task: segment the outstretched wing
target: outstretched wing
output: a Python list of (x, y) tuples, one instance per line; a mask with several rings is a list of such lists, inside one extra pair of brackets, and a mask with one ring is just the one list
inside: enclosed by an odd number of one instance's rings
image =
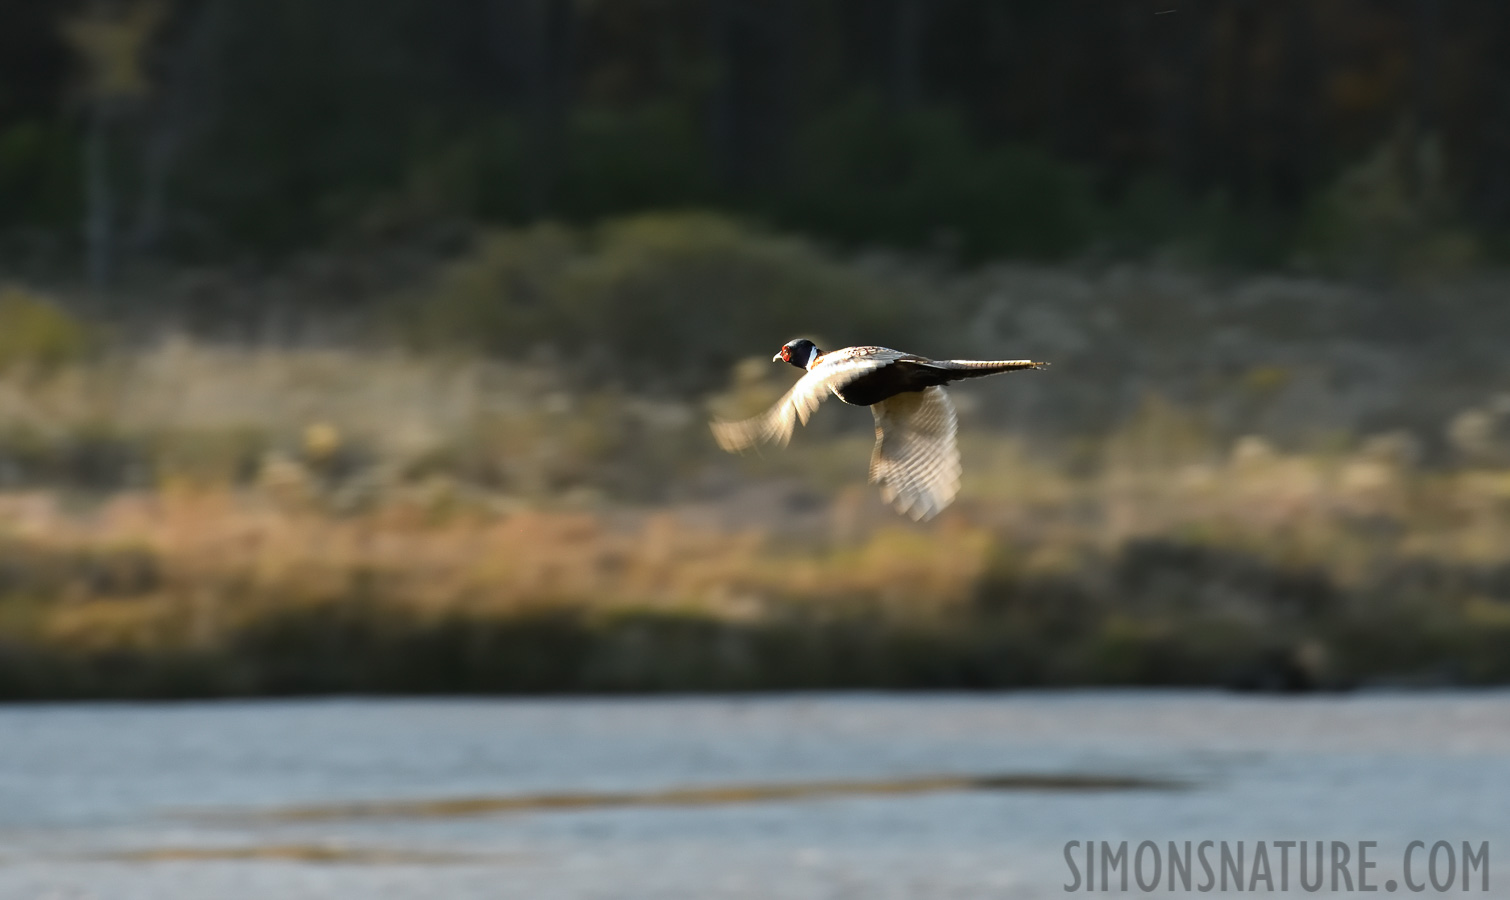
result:
[(870, 480), (880, 485), (883, 498), (900, 512), (919, 520), (931, 518), (951, 503), (958, 492), (961, 469), (956, 439), (957, 419), (953, 405), (943, 387), (935, 387), (899, 394), (872, 406), (876, 428), (876, 440), (870, 468)]
[(712, 431), (720, 447), (731, 452), (743, 450), (761, 441), (784, 445), (789, 441), (797, 423), (805, 424), (822, 401), (836, 388), (842, 387), (864, 374), (884, 367), (908, 355), (883, 348), (862, 348), (867, 351), (863, 355), (840, 350), (823, 359), (803, 376), (783, 398), (765, 414), (739, 422), (711, 422)]

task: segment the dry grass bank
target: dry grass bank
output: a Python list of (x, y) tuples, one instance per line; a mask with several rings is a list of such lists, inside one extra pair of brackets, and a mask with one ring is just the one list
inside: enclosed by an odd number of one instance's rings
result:
[[(402, 307), (421, 342), (298, 346), (192, 340), (128, 341), (21, 290), (0, 290), (0, 697), (175, 696), (326, 691), (522, 691), (1199, 682), (1296, 689), (1374, 681), (1483, 683), (1510, 680), (1510, 374), (1503, 352), (1501, 295), (1490, 282), (1381, 290), (1278, 277), (1228, 283), (1154, 269), (1083, 271), (993, 267), (952, 275), (890, 258), (840, 262), (805, 243), (669, 216), (579, 233), (543, 229), (489, 236)], [(875, 305), (872, 324), (911, 333), (909, 350), (1052, 359), (1055, 368), (960, 389), (966, 479), (960, 502), (927, 527), (898, 521), (864, 484), (870, 417), (855, 409), (824, 410), (787, 450), (737, 458), (718, 453), (704, 425), (708, 415), (754, 413), (780, 395), (793, 373), (757, 358), (719, 376), (714, 363), (739, 348), (790, 338), (810, 292), (839, 299), (822, 320), (837, 331), (853, 306)], [(749, 316), (684, 373), (661, 367), (667, 353), (718, 322), (680, 320), (729, 271), (741, 271)], [(580, 368), (512, 343), (526, 326), (587, 341), (604, 310), (627, 317), (619, 344), (586, 347)]]
[[(967, 437), (964, 500), (927, 527), (908, 525), (887, 514), (863, 484), (863, 444), (840, 439), (852, 467), (795, 453), (786, 472), (710, 457), (688, 471), (710, 485), (702, 496), (647, 506), (582, 495), (524, 497), (432, 474), (410, 480), (321, 474), (319, 446), (302, 458), (271, 451), (244, 485), (166, 478), (158, 485), (91, 495), (53, 489), (12, 490), (0, 500), (0, 696), (180, 696), (321, 691), (508, 691), (972, 686), (1097, 683), (1220, 683), (1274, 688), (1340, 686), (1361, 681), (1490, 682), (1510, 676), (1510, 469), (1423, 470), (1387, 441), (1329, 455), (1286, 454), (1250, 437), (1215, 461), (1168, 464), (1146, 460), (1131, 437), (1112, 443), (1095, 472), (1076, 472), (1000, 436)], [(369, 478), (357, 500), (349, 480)]]

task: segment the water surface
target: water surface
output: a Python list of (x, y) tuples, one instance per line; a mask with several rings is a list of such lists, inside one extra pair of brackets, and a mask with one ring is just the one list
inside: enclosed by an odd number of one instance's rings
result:
[[(1371, 694), (1284, 698), (1193, 692), (1132, 691), (977, 694), (846, 694), (636, 699), (372, 700), (0, 707), (0, 898), (204, 898), (867, 898), (1063, 897), (1065, 841), (1377, 840), (1378, 883), (1398, 874), (1398, 857), (1410, 840), (1490, 841), (1492, 861), (1510, 850), (1510, 692)], [(1065, 790), (1064, 775), (1116, 779), (1111, 785)], [(815, 784), (860, 785), (856, 790), (806, 793)], [(1491, 894), (1510, 897), (1509, 878), (1491, 881)], [(977, 781), (1004, 777), (1019, 781), (982, 788)], [(555, 807), (528, 798), (569, 798)]]

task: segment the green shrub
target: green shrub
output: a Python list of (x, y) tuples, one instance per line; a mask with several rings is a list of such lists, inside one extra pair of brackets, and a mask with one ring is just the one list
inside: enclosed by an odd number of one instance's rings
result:
[(1100, 251), (1114, 257), (1141, 258), (1153, 255), (1188, 264), (1231, 264), (1270, 268), (1284, 262), (1292, 252), (1296, 228), (1293, 215), (1260, 204), (1238, 205), (1221, 190), (1201, 196), (1192, 194), (1164, 177), (1146, 176), (1132, 182), (1116, 197), (1099, 208), (1094, 235)]
[(36, 122), (20, 122), (0, 132), (0, 226), (25, 224), (59, 227), (69, 224), (78, 211), (78, 142), (62, 128), (46, 126)]
[(560, 207), (568, 215), (583, 217), (619, 214), (653, 208), (668, 208), (709, 202), (714, 192), (714, 179), (705, 149), (706, 139), (702, 125), (686, 106), (668, 101), (627, 110), (587, 109), (574, 117)]
[(987, 147), (971, 136), (958, 116), (940, 108), (899, 113), (887, 110), (876, 98), (865, 96), (817, 120), (798, 137), (796, 181), (780, 208), (781, 217), (799, 226), (859, 240), (918, 245), (954, 243), (969, 256), (1004, 255), (1054, 259), (1078, 251), (1090, 237), (1095, 210), (1089, 177), (1078, 168), (1058, 161), (1040, 150), (1019, 146)]
[(85, 357), (96, 345), (95, 337), (88, 327), (72, 316), (40, 296), (15, 286), (0, 287), (0, 372), (21, 366), (44, 370), (50, 370)]
[(688, 392), (723, 382), (733, 361), (753, 353), (769, 353), (794, 334), (813, 334), (841, 344), (863, 340), (902, 341), (922, 322), (922, 314), (896, 289), (879, 283), (834, 260), (801, 239), (771, 235), (715, 215), (685, 212), (618, 219), (584, 231), (553, 225), (484, 234), (473, 252), (446, 269), (432, 288), (400, 302), (398, 319), (410, 342), (423, 347), (459, 347), (512, 357), (548, 343), (573, 362), (572, 371), (622, 372), (638, 384)]
[(1403, 123), (1367, 157), (1344, 170), (1330, 186), (1311, 200), (1296, 242), (1296, 255), (1302, 263), (1324, 270), (1356, 274), (1369, 274), (1460, 270), (1476, 262), (1482, 253), (1479, 238), (1464, 225), (1460, 201), (1448, 174), (1441, 138), (1434, 134), (1420, 135)]

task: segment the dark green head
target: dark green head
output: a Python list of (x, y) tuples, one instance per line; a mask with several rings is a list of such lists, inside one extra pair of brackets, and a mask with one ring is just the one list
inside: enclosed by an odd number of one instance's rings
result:
[(814, 358), (822, 353), (811, 340), (800, 338), (787, 342), (773, 358), (773, 362), (780, 361), (787, 362), (799, 368), (807, 369)]

